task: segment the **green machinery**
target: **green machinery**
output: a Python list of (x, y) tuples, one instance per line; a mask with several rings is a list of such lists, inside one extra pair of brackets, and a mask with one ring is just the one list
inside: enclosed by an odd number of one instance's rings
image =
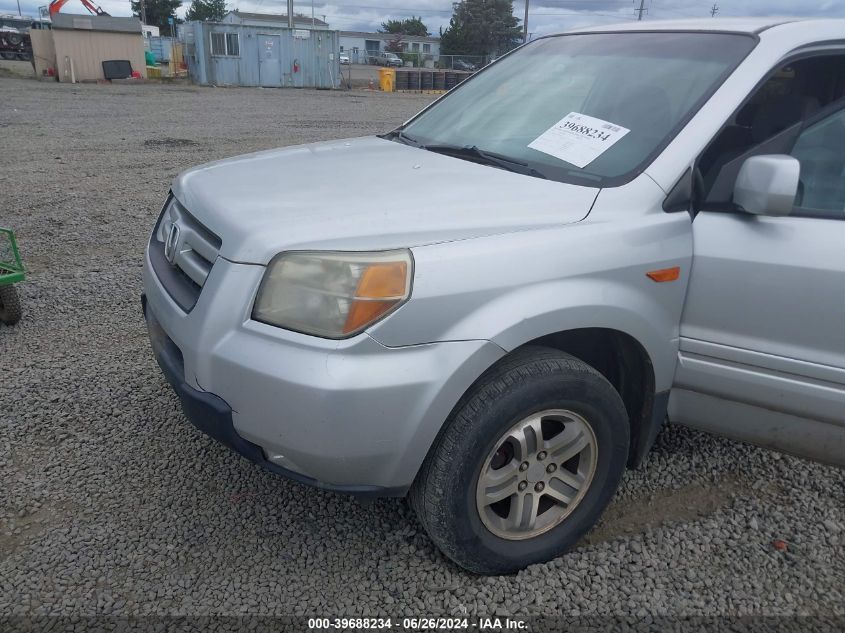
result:
[(0, 228), (0, 322), (9, 325), (13, 325), (19, 321), (22, 313), (20, 301), (15, 284), (25, 279), (25, 272), (15, 238), (14, 234), (10, 229)]

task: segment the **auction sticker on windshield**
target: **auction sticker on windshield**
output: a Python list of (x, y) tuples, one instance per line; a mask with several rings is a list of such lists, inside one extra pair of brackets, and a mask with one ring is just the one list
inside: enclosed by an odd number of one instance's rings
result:
[(576, 112), (572, 112), (529, 144), (528, 147), (552, 156), (581, 168), (587, 166), (627, 134), (630, 130), (610, 122)]

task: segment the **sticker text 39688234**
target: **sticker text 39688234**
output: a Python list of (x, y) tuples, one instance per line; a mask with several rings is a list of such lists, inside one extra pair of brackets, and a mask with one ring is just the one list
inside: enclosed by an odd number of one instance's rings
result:
[(571, 112), (529, 144), (528, 147), (552, 156), (581, 168), (587, 166), (628, 133), (630, 130), (610, 122), (583, 114)]

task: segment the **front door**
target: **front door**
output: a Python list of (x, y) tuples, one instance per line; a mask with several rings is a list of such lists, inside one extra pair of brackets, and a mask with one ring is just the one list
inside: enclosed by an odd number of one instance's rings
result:
[(834, 106), (808, 122), (789, 152), (801, 163), (801, 183), (793, 214), (785, 217), (756, 216), (741, 212), (700, 212), (693, 221), (694, 255), (687, 298), (680, 330), (680, 359), (670, 403), (670, 418), (689, 425), (826, 462), (845, 465), (845, 151), (845, 105)]
[(258, 42), (259, 68), (259, 81), (261, 86), (270, 87), (282, 87), (281, 53), (280, 48), (281, 44), (279, 35), (258, 35)]

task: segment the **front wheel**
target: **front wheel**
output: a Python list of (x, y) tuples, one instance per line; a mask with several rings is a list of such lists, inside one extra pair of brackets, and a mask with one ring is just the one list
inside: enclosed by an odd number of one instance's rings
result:
[(6, 286), (0, 286), (0, 322), (9, 325), (14, 325), (19, 321), (22, 315), (22, 310), (18, 294), (16, 288), (11, 284)]
[(461, 401), (432, 448), (411, 490), (411, 504), (435, 544), (456, 563), (475, 573), (498, 574), (514, 572), (530, 564), (548, 561), (569, 549), (595, 524), (611, 499), (625, 469), (629, 442), (629, 427), (625, 407), (617, 391), (602, 375), (585, 363), (565, 353), (543, 347), (526, 347), (509, 356), (485, 374)]

